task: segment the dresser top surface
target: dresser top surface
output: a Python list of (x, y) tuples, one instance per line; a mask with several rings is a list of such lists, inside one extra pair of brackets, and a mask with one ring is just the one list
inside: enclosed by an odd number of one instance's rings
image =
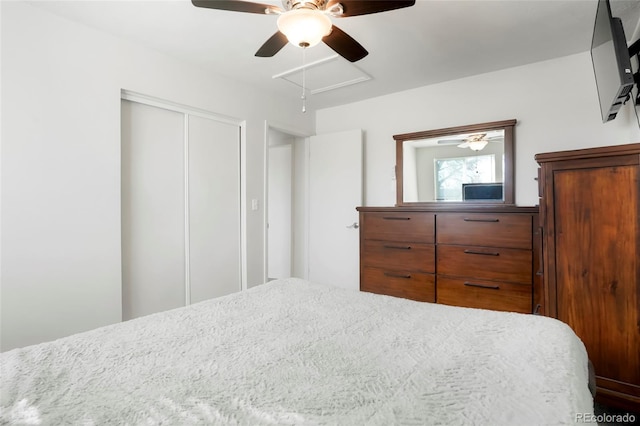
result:
[(463, 206), (459, 204), (454, 205), (448, 204), (433, 204), (435, 205), (407, 206), (395, 206), (379, 207), (365, 206), (355, 207), (358, 212), (432, 212), (445, 213), (447, 212), (458, 213), (462, 212), (467, 213), (528, 213), (526, 214), (538, 213), (539, 209), (538, 206), (525, 206), (503, 205), (489, 205), (485, 206), (476, 204), (472, 206)]

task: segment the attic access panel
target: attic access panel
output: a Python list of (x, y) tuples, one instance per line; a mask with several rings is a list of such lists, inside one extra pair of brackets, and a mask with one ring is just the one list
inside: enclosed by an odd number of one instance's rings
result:
[(370, 80), (372, 77), (367, 74), (352, 63), (344, 60), (338, 55), (334, 55), (329, 57), (297, 67), (273, 76), (274, 79), (280, 78), (299, 87), (303, 87), (303, 70), (305, 70), (305, 85), (310, 94), (316, 94), (331, 90), (337, 89)]

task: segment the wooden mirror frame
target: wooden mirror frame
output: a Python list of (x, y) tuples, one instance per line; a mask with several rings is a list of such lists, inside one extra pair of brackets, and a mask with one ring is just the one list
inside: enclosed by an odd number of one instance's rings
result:
[[(394, 135), (393, 137), (396, 142), (396, 206), (416, 206), (425, 205), (464, 206), (471, 205), (475, 206), (482, 205), (492, 206), (499, 205), (513, 205), (515, 201), (514, 192), (515, 188), (514, 181), (514, 128), (517, 120), (498, 121), (424, 131)], [(504, 130), (504, 159), (503, 182), (503, 201), (487, 202), (468, 201), (460, 202), (433, 201), (403, 202), (403, 194), (404, 183), (403, 178), (403, 142), (409, 140), (415, 140), (477, 132), (491, 130)]]

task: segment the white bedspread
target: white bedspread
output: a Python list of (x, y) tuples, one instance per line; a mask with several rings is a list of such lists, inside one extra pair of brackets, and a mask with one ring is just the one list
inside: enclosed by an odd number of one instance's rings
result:
[(87, 332), (66, 338), (1, 354), (1, 424), (91, 425), (290, 424), (375, 425), (546, 425), (575, 424), (577, 413), (593, 413), (593, 404), (587, 385), (587, 356), (583, 345), (567, 325), (550, 318), (444, 306), (351, 291), (291, 279), (272, 282), (241, 293)]

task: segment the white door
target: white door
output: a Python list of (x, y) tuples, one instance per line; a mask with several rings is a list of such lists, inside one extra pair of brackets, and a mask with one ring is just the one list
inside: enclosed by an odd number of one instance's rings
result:
[(309, 280), (355, 290), (359, 290), (359, 230), (353, 225), (358, 223), (358, 214), (356, 207), (362, 205), (362, 131), (359, 129), (310, 137), (309, 145)]
[(239, 126), (190, 115), (188, 119), (188, 230), (189, 251), (187, 256), (189, 268), (187, 276), (188, 282), (189, 302), (193, 303), (239, 291), (241, 287), (240, 209), (240, 157)]
[(185, 302), (184, 279), (185, 275), (184, 256), (185, 249), (184, 226), (185, 214), (184, 203), (184, 150), (183, 146), (184, 124), (183, 115), (177, 112), (129, 101), (123, 100), (121, 106), (121, 171), (122, 185), (121, 189), (122, 287), (122, 314), (124, 320), (183, 306)]

